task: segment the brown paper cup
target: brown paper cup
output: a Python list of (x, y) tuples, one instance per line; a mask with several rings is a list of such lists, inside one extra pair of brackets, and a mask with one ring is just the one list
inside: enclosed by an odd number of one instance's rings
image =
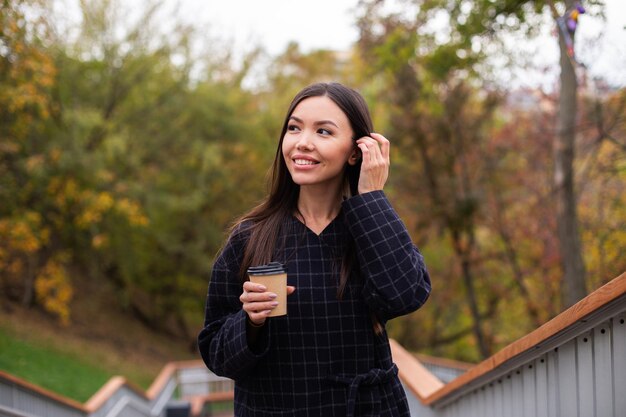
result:
[(278, 304), (271, 312), (268, 317), (282, 316), (287, 314), (287, 267), (281, 263), (277, 262), (271, 262), (265, 265), (252, 266), (248, 268), (248, 273), (250, 281), (265, 286), (268, 292), (272, 292), (278, 295), (275, 300)]
[(287, 273), (280, 273), (282, 274), (268, 275), (257, 275), (249, 274), (250, 281), (254, 283), (262, 285), (266, 287), (268, 292), (272, 292), (278, 295), (275, 300), (279, 303), (271, 312), (268, 317), (282, 316), (287, 314)]

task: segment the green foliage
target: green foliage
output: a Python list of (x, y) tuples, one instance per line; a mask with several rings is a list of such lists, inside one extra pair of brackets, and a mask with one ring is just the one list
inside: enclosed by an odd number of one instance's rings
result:
[[(74, 43), (46, 37), (55, 46), (44, 50), (38, 37), (47, 35), (24, 24), (21, 8), (8, 6), (6, 16), (13, 17), (15, 30), (2, 32), (7, 53), (22, 54), (16, 58), (4, 56), (3, 120), (2, 171), (6, 173), (3, 199), (13, 204), (2, 207), (0, 261), (4, 294), (25, 304), (40, 303), (66, 322), (70, 317), (71, 284), (65, 268), (80, 271), (81, 279), (108, 279), (117, 285), (121, 302), (150, 325), (192, 338), (186, 322), (190, 306), (199, 321), (211, 262), (230, 220), (262, 195), (262, 179), (255, 174), (265, 169), (273, 151), (265, 148), (266, 132), (255, 97), (238, 86), (241, 75), (220, 73), (219, 80), (213, 80), (210, 75), (191, 84), (189, 73), (192, 63), (174, 64), (174, 55), (183, 54), (188, 46), (187, 30), (160, 43), (158, 34), (149, 30), (154, 8), (147, 9), (135, 27), (120, 28), (110, 2), (84, 2), (82, 34)], [(19, 89), (39, 93), (25, 101)], [(26, 60), (31, 72), (23, 70)]]

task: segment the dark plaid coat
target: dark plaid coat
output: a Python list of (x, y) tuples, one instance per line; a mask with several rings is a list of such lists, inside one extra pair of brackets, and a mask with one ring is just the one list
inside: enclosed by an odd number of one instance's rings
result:
[[(246, 315), (239, 300), (243, 288), (238, 273), (247, 236), (244, 226), (233, 234), (216, 260), (208, 290), (205, 325), (199, 335), (200, 352), (207, 365), (214, 373), (235, 379), (235, 416), (409, 416), (407, 401), (392, 360), (387, 335), (376, 335), (372, 326), (371, 311), (384, 323), (389, 319), (415, 311), (426, 301), (430, 291), (430, 279), (423, 262), (423, 258), (411, 241), (406, 229), (381, 190), (353, 197), (345, 201), (337, 218), (318, 236), (295, 218), (289, 220), (283, 230), (284, 248), (277, 249), (274, 260), (286, 262), (288, 267), (288, 284), (296, 287), (296, 292), (288, 297), (288, 316), (269, 318), (254, 349), (249, 347), (246, 338)], [(356, 246), (358, 264), (341, 299), (337, 298), (338, 268), (349, 241)]]

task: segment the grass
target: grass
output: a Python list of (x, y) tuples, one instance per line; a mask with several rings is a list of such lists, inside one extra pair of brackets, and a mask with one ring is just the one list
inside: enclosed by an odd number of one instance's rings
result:
[(0, 369), (35, 384), (83, 403), (88, 399), (113, 375), (106, 370), (67, 352), (60, 351), (54, 348), (16, 339), (14, 335), (5, 329), (0, 328)]
[(93, 290), (90, 297), (77, 297), (73, 306), (70, 326), (62, 326), (58, 321), (35, 308), (27, 309), (15, 304), (0, 305), (0, 369), (17, 377), (71, 399), (83, 403), (99, 390), (112, 376), (121, 375), (138, 387), (145, 390), (150, 386), (166, 363), (177, 360), (197, 359), (198, 355), (189, 351), (189, 346), (184, 341), (174, 340), (169, 336), (151, 331), (126, 314), (111, 307), (111, 303), (102, 289), (95, 298)]

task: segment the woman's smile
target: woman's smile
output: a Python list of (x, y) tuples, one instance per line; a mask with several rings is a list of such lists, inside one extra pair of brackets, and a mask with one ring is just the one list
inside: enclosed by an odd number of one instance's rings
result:
[(311, 169), (318, 165), (319, 165), (319, 161), (316, 160), (310, 157), (301, 155), (295, 155), (292, 159), (294, 163), (296, 169)]

